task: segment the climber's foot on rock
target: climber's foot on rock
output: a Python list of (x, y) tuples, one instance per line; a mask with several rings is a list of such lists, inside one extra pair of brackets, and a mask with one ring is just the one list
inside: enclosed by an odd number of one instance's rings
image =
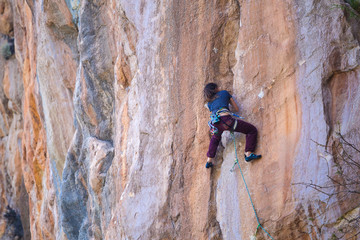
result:
[(214, 166), (215, 165), (211, 162), (215, 159), (213, 158), (208, 157), (207, 160), (206, 166), (204, 167), (209, 168), (210, 168)]
[(258, 159), (262, 157), (261, 155), (257, 155), (253, 153), (249, 153), (251, 154), (248, 154), (248, 157), (246, 154), (244, 155), (246, 163), (247, 162), (249, 162), (253, 160)]
[(208, 168), (210, 168), (214, 166), (212, 162), (207, 162), (205, 167)]

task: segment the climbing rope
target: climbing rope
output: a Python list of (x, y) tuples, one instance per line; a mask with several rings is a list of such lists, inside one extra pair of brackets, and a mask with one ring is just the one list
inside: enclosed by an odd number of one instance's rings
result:
[(247, 185), (241, 168), (238, 160), (236, 144), (235, 136), (233, 132), (231, 132), (231, 136), (232, 134), (235, 150), (235, 154), (236, 160), (231, 170), (229, 171), (233, 172), (234, 170), (235, 165), (237, 164), (240, 170), (241, 175), (247, 191), (252, 207), (255, 214), (256, 219), (258, 224), (255, 234), (256, 237), (257, 232), (259, 228), (259, 227), (273, 240), (274, 240), (273, 238), (265, 229), (261, 224), (257, 215), (257, 213), (252, 200), (249, 190)]

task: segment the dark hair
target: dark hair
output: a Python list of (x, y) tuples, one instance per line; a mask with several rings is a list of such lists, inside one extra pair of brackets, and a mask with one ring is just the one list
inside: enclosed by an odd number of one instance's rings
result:
[(209, 83), (205, 86), (204, 91), (204, 96), (206, 100), (207, 102), (208, 100), (208, 102), (213, 100), (217, 92), (218, 85), (215, 83)]

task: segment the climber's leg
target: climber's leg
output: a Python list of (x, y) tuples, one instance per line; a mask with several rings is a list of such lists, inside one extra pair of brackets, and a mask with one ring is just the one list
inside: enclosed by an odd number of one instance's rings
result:
[(245, 152), (254, 152), (256, 147), (257, 141), (257, 131), (256, 127), (251, 124), (241, 120), (237, 120), (237, 124), (235, 129), (234, 130), (235, 132), (239, 132), (245, 134), (246, 134), (246, 141)]
[(257, 159), (261, 157), (261, 155), (257, 155), (253, 153), (255, 150), (257, 142), (257, 131), (256, 127), (251, 124), (241, 120), (237, 120), (236, 122), (236, 126), (234, 130), (236, 132), (238, 132), (246, 134), (245, 156), (245, 161), (250, 161), (254, 159)]
[(206, 168), (212, 167), (213, 165), (212, 161), (216, 154), (217, 149), (219, 144), (220, 143), (222, 134), (224, 130), (229, 130), (230, 127), (225, 124), (229, 117), (231, 120), (231, 117), (229, 116), (225, 116), (220, 118), (223, 120), (213, 125), (218, 129), (218, 132), (217, 133), (212, 135), (210, 142), (209, 147), (207, 154), (208, 159), (206, 164)]
[(214, 158), (216, 154), (217, 148), (221, 140), (221, 138), (222, 130), (221, 132), (219, 128), (219, 132), (216, 134), (212, 135), (210, 142), (208, 151), (207, 153), (207, 157), (212, 159), (213, 158)]

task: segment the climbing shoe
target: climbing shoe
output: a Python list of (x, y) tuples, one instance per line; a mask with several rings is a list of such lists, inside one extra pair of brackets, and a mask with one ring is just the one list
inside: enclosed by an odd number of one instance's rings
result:
[(207, 162), (205, 167), (208, 168), (210, 168), (214, 166), (212, 162)]
[(253, 160), (261, 158), (261, 155), (257, 155), (253, 153), (251, 153), (248, 157), (245, 155), (244, 155), (246, 163), (247, 162), (249, 162)]

